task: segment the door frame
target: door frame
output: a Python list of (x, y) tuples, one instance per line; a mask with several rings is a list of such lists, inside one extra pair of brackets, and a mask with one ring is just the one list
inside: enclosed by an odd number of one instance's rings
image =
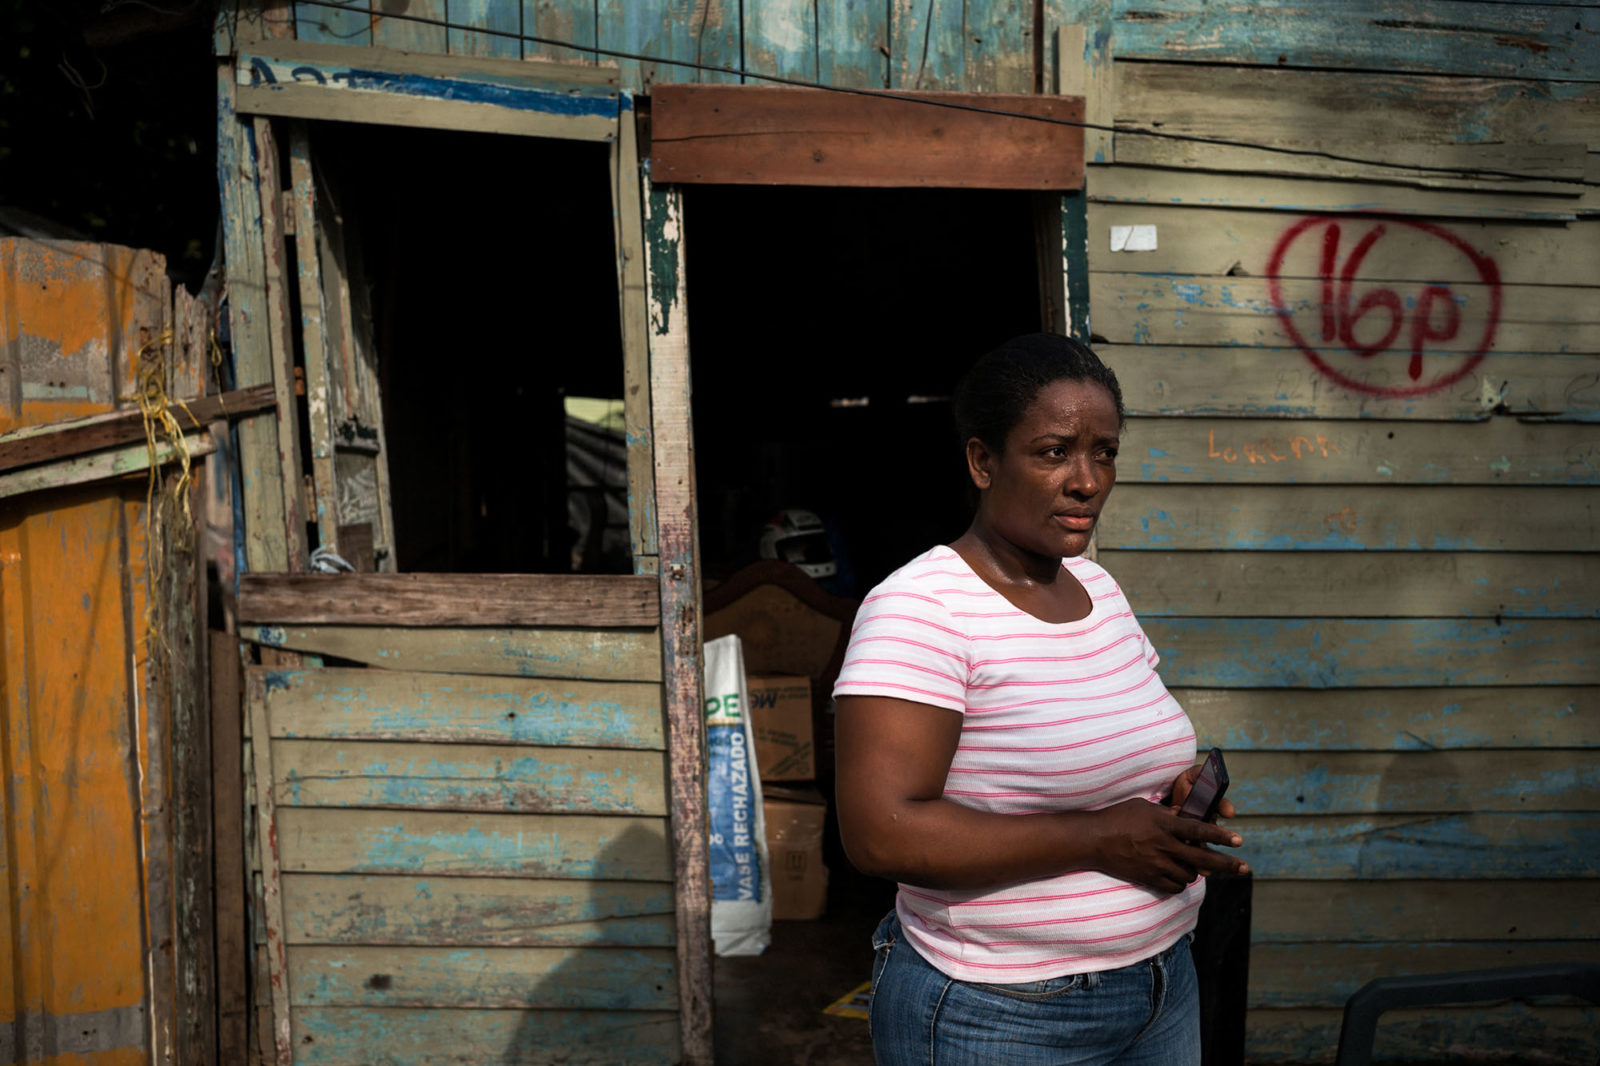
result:
[(624, 364), (630, 538), (636, 575), (657, 575), (675, 874), (676, 952), (683, 1063), (706, 1066), (712, 1063), (712, 990), (705, 753), (701, 708), (701, 605), (689, 410), (690, 394), (680, 191), (643, 178), (637, 145), (633, 94), (617, 87), (615, 72), (573, 64), (433, 56), (278, 39), (237, 43), (237, 54), (220, 58), (218, 85), (219, 162), (233, 350), (238, 385), (273, 383), (281, 412), (241, 423), (247, 570), (257, 573), (294, 573), (306, 570), (299, 442), (294, 390), (294, 347), (287, 288), (285, 188), (277, 169), (276, 126), (286, 119), (356, 122), (609, 143)]

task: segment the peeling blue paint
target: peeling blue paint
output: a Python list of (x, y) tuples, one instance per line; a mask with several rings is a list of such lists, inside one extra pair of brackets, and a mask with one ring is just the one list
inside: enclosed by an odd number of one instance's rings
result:
[[(617, 836), (578, 846), (565, 840), (557, 828), (567, 818), (588, 816), (563, 815), (529, 821), (553, 827), (542, 831), (528, 831), (520, 818), (518, 828), (489, 831), (477, 823), (458, 830), (435, 830), (413, 827), (404, 816), (391, 824), (373, 826), (353, 838), (345, 870), (354, 873), (421, 873), (484, 872), (489, 869), (526, 876), (654, 880), (670, 875), (669, 854), (664, 840), (642, 839), (635, 844), (629, 837), (630, 828), (639, 824), (633, 819), (617, 819)], [(430, 820), (416, 822), (416, 827), (439, 824)], [(485, 824), (504, 824), (502, 819), (485, 819)]]
[[(1450, 619), (1414, 619), (1196, 618), (1152, 617), (1143, 626), (1163, 658), (1162, 675), (1169, 686), (1264, 688), (1322, 688), (1562, 684), (1593, 684), (1600, 673), (1600, 641), (1592, 623), (1569, 621)], [(1407, 649), (1405, 656), (1373, 658), (1373, 647)]]
[[(309, 1041), (295, 1048), (295, 1061), (317, 1066), (354, 1062), (403, 1062), (418, 1049), (447, 1047), (470, 1054), (475, 1052), (502, 1061), (580, 1062), (593, 1059), (597, 1048), (612, 1060), (636, 1066), (674, 1066), (681, 1061), (679, 1021), (669, 1014), (598, 1010), (554, 1011), (485, 1010), (468, 1015), (458, 1009), (401, 1009), (367, 1006), (333, 1010), (301, 1009), (295, 1022)], [(636, 972), (623, 979), (635, 983), (645, 976)], [(461, 1031), (464, 1023), (471, 1026), (470, 1034)]]
[(588, 88), (556, 89), (516, 83), (494, 75), (474, 75), (471, 80), (347, 67), (332, 64), (298, 63), (293, 66), (262, 56), (240, 55), (240, 71), (248, 68), (252, 86), (271, 90), (286, 84), (308, 83), (329, 86), (335, 91), (345, 90), (492, 105), (514, 111), (533, 112), (569, 117), (615, 118), (620, 110), (616, 92)]
[[(1487, 4), (1488, 11), (1449, 4), (1448, 14), (1420, 5), (1411, 17), (1428, 19), (1427, 32), (1396, 30), (1391, 22), (1396, 9), (1378, 0), (1349, 1), (1319, 9), (1317, 19), (1304, 18), (1304, 7), (1289, 0), (1253, 4), (1247, 18), (1232, 7), (1200, 0), (1169, 0), (1160, 6), (1160, 18), (1149, 17), (1151, 5), (1134, 0), (1114, 0), (1114, 46), (1116, 58), (1275, 66), (1392, 71), (1416, 74), (1451, 74), (1536, 80), (1539, 87), (1522, 92), (1560, 100), (1581, 95), (1590, 86), (1584, 81), (1563, 82), (1590, 68), (1588, 46), (1600, 28), (1600, 15), (1581, 8), (1553, 8), (1563, 15), (1517, 21)], [(1425, 86), (1412, 89), (1402, 77), (1380, 81), (1383, 90), (1399, 99), (1427, 99)]]
[(563, 962), (560, 980), (542, 980), (537, 957), (522, 957), (520, 966), (489, 948), (415, 948), (396, 960), (396, 981), (379, 984), (368, 981), (371, 964), (361, 948), (318, 947), (304, 952), (296, 971), (316, 976), (316, 991), (309, 1001), (317, 1005), (400, 1006), (423, 996), (428, 1002), (462, 1000), (506, 1006), (553, 1006), (602, 1010), (658, 1010), (670, 1008), (677, 997), (671, 952), (622, 948), (581, 952)]
[(1258, 878), (1433, 878), (1600, 877), (1600, 816), (1588, 813), (1482, 814), (1424, 815), (1397, 818), (1392, 822), (1359, 816), (1331, 820), (1287, 818), (1249, 827), (1245, 855)]
[[(1241, 810), (1255, 815), (1380, 813), (1414, 811), (1432, 805), (1454, 809), (1495, 807), (1546, 806), (1552, 797), (1593, 794), (1600, 788), (1600, 771), (1592, 765), (1573, 765), (1540, 775), (1467, 780), (1449, 779), (1421, 782), (1391, 777), (1387, 771), (1369, 770), (1337, 772), (1322, 763), (1314, 763), (1293, 774), (1262, 777), (1248, 776), (1235, 782), (1229, 794)], [(1436, 748), (1410, 733), (1410, 749), (1397, 746), (1398, 751), (1432, 751)]]

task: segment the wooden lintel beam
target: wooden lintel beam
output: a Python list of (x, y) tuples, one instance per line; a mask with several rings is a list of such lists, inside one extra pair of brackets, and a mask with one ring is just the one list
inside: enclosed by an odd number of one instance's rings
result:
[(256, 573), (240, 575), (238, 617), (242, 622), (307, 625), (462, 626), (573, 626), (653, 628), (660, 624), (658, 580), (654, 575), (474, 574), (312, 574)]
[(652, 88), (651, 179), (659, 183), (689, 183), (1074, 190), (1083, 185), (1084, 131), (1080, 125), (1084, 117), (1083, 96), (941, 92), (849, 94), (814, 89), (705, 84), (663, 84)]
[(422, 56), (391, 50), (278, 41), (241, 51), (234, 71), (237, 112), (257, 115), (525, 135), (588, 141), (610, 141), (617, 135), (618, 103), (615, 73), (571, 64)]
[[(142, 413), (135, 408), (24, 428), (0, 435), (0, 472), (82, 455), (103, 449), (144, 441), (145, 433)], [(172, 404), (169, 409), (184, 431), (192, 432), (217, 419), (238, 417), (274, 408), (276, 403), (271, 385), (264, 385)]]

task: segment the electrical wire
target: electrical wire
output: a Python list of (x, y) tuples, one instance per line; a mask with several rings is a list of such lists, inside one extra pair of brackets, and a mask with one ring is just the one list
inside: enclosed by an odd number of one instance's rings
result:
[(746, 69), (605, 48), (552, 37), (455, 23), (442, 19), (400, 13), (376, 12), (336, 0), (294, 0), (295, 6), (311, 6), (365, 14), (476, 34), (534, 43), (625, 60), (682, 67), (784, 85), (852, 95), (884, 98), (947, 109), (1028, 121), (1165, 140), (1253, 150), (1413, 172), (1444, 174), (1463, 178), (1492, 177), (1522, 181), (1600, 187), (1600, 182), (1584, 179), (1541, 176), (1487, 168), (1455, 167), (1393, 162), (1314, 149), (1301, 148), (1056, 118), (915, 95), (907, 92), (829, 85), (807, 80), (755, 72)]

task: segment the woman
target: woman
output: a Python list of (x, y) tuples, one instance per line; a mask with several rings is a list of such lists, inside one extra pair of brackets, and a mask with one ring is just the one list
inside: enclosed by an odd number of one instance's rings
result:
[(1240, 845), (1238, 833), (1175, 814), (1196, 775), (1194, 729), (1154, 672), (1158, 660), (1116, 583), (1097, 564), (1081, 558), (1112, 485), (1124, 410), (1115, 377), (1086, 346), (1062, 336), (1040, 334), (1014, 339), (981, 359), (959, 387), (953, 406), (979, 502), (970, 529), (951, 545), (932, 548), (890, 576), (864, 600), (836, 689), (838, 814), (845, 848), (858, 869), (901, 882), (895, 908), (876, 932), (871, 1027), (879, 1066), (1111, 1066), (1180, 1066), (1199, 1063), (1198, 1003), (1188, 944), (1208, 873), (1245, 871), (1244, 863), (1206, 845)]

